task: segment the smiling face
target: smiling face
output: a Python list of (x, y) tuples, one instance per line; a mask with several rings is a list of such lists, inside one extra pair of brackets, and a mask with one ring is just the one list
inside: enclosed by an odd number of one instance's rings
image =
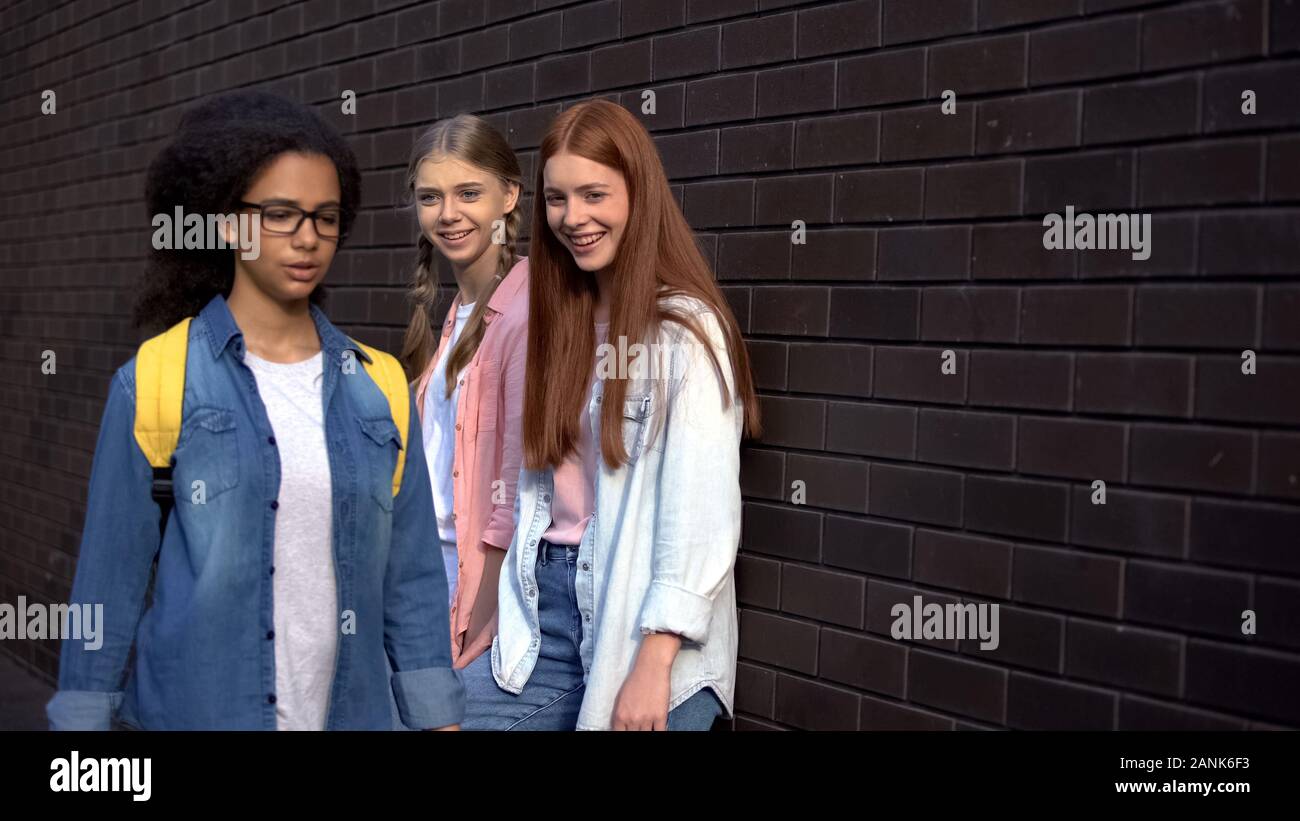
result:
[(604, 270), (612, 263), (625, 230), (629, 213), (629, 196), (623, 175), (617, 169), (565, 152), (550, 156), (543, 170), (545, 207), (549, 226), (561, 243), (570, 251), (579, 267), (593, 273)]
[(418, 167), (414, 193), (419, 225), (425, 237), (454, 265), (462, 269), (467, 268), (492, 248), (493, 223), (515, 208), (518, 197), (518, 186), (505, 184), (495, 175), (452, 158), (425, 159)]
[[(260, 254), (257, 259), (244, 259), (236, 252), (236, 276), (246, 278), (259, 290), (281, 303), (306, 299), (323, 279), (337, 249), (338, 239), (320, 237), (311, 219), (305, 219), (293, 235), (275, 234), (263, 229), (260, 233)], [(338, 209), (341, 195), (338, 174), (332, 160), (317, 154), (286, 153), (277, 157), (255, 177), (240, 199), (270, 208), (273, 204), (295, 206), (306, 211)]]

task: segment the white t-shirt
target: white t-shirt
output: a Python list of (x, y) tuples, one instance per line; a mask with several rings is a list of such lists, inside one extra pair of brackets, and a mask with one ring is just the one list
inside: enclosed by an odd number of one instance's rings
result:
[(460, 386), (456, 384), (450, 397), (446, 396), (447, 381), (446, 364), (450, 352), (460, 337), (476, 303), (469, 303), (458, 307), (451, 336), (436, 363), (426, 391), (423, 416), (422, 433), (436, 516), (439, 537), (442, 543), (450, 599), (454, 597), (458, 564), (453, 499), (454, 482), (453, 478), (455, 443), (455, 428)]
[(273, 363), (245, 351), (245, 362), (253, 373), (275, 437), (281, 471), (274, 532), (273, 615), (277, 730), (324, 730), (340, 631), (332, 537), (332, 488), (324, 425), (323, 397), (323, 352), (298, 363)]

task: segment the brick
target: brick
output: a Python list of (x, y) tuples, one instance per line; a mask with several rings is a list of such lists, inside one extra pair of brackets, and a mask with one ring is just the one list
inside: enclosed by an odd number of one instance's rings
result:
[[(1064, 214), (1066, 206), (1074, 206), (1077, 213), (1111, 210), (1124, 210), (1132, 207), (1134, 201), (1133, 180), (1133, 153), (1128, 151), (1106, 151), (1028, 159), (1025, 165), (1024, 209), (1026, 213)], [(1096, 252), (1082, 253), (1086, 257)]]
[(1138, 70), (1139, 56), (1140, 18), (1135, 16), (1104, 18), (1078, 24), (1051, 28), (1033, 32), (1030, 36), (1029, 77), (1033, 86), (1106, 78), (1133, 73)]
[(1065, 672), (1070, 677), (1167, 696), (1178, 696), (1182, 661), (1182, 642), (1177, 636), (1124, 626), (1070, 619), (1066, 629)]
[[(867, 229), (819, 229), (802, 244), (791, 244), (791, 276), (795, 279), (825, 279), (859, 281), (874, 279), (877, 241), (876, 231)], [(835, 299), (832, 299), (832, 326), (834, 326)]]
[(1107, 488), (1104, 504), (1093, 504), (1094, 492), (1090, 486), (1075, 487), (1072, 502), (1071, 541), (1079, 545), (1163, 557), (1183, 557), (1185, 553), (1188, 501), (1184, 498), (1160, 494)]
[[(1263, 643), (1293, 648), (1300, 647), (1300, 588), (1300, 584), (1279, 579), (1257, 579), (1255, 590), (1254, 608), (1261, 617), (1257, 625), (1257, 639)], [(1240, 622), (1235, 625), (1240, 630)]]
[(933, 731), (954, 729), (955, 724), (954, 720), (934, 713), (864, 695), (861, 699), (859, 724), (861, 730), (892, 731)]
[[(619, 104), (633, 113), (650, 132), (683, 127), (686, 122), (686, 85), (680, 83), (658, 86), (648, 89), (656, 94), (656, 104), (654, 112), (647, 114), (642, 112), (643, 94), (641, 90), (625, 92), (619, 96)], [(723, 87), (710, 87), (704, 90), (694, 89), (702, 101), (712, 93), (728, 91)], [(740, 87), (731, 89), (743, 96), (738, 100), (731, 97), (726, 98), (727, 103), (739, 102), (743, 108), (744, 78), (740, 77)], [(727, 79), (723, 86), (733, 81), (733, 77)], [(694, 121), (690, 125), (702, 124)], [(736, 116), (729, 112), (727, 116)], [(721, 100), (721, 93), (716, 99)]]
[(990, 350), (977, 350), (970, 353), (969, 404), (986, 406), (1062, 410), (1069, 408), (1071, 385), (1071, 356), (1067, 354)]
[(823, 336), (827, 333), (829, 289), (807, 286), (768, 286), (755, 290), (751, 326), (755, 333), (764, 333)]
[(1015, 449), (1018, 472), (1084, 480), (1122, 481), (1126, 473), (1126, 431), (1123, 425), (1109, 422), (1053, 417), (1021, 416), (1018, 421)]
[(912, 528), (908, 526), (878, 521), (828, 515), (824, 524), (823, 562), (827, 565), (853, 570), (876, 576), (885, 576), (904, 579), (910, 575)]
[(1189, 416), (1191, 407), (1192, 359), (1183, 357), (1155, 355), (1079, 353), (1075, 358), (1075, 385), (1074, 408), (1081, 412), (1174, 416)]
[[(742, 493), (748, 497), (758, 497), (771, 500), (782, 500), (785, 492), (784, 475), (785, 453), (781, 451), (742, 446), (740, 454)], [(753, 347), (752, 341), (748, 344)]]
[(1002, 36), (963, 41), (935, 46), (929, 50), (928, 97), (940, 97), (945, 90), (953, 90), (960, 96), (966, 94), (1023, 88), (1026, 82), (1025, 68), (1028, 39), (1025, 34), (1011, 34)]
[(798, 57), (802, 59), (880, 46), (880, 0), (854, 0), (850, 2), (837, 3), (801, 10), (798, 14)]
[(803, 64), (759, 72), (757, 76), (758, 117), (780, 116), (833, 109), (835, 105), (835, 64), (831, 61), (818, 63)]
[(918, 425), (918, 458), (922, 461), (947, 465), (1007, 470), (1012, 469), (1015, 419), (1009, 415), (921, 408)]
[(743, 126), (723, 129), (721, 133), (721, 152), (719, 164), (719, 172), (725, 174), (788, 169), (792, 167), (794, 152), (794, 123), (775, 123)]
[(973, 228), (971, 273), (973, 279), (1072, 279), (1077, 271), (1079, 252), (1072, 250), (1056, 250), (1043, 247), (1044, 228), (1039, 220), (1031, 223), (979, 224)]
[(1006, 716), (1008, 688), (1008, 671), (992, 666), (933, 652), (912, 650), (909, 658), (908, 695), (910, 700), (942, 710), (1000, 724)]
[(834, 210), (836, 223), (886, 222), (917, 220), (922, 217), (925, 172), (919, 168), (890, 168), (836, 174)]
[(767, 608), (773, 610), (780, 608), (781, 563), (742, 554), (736, 559), (735, 574), (737, 599), (740, 604)]
[(871, 113), (832, 117), (801, 119), (796, 129), (796, 143), (795, 162), (798, 167), (805, 168), (832, 165), (856, 165), (876, 162), (879, 156), (879, 115)]
[(748, 503), (744, 507), (744, 520), (742, 544), (745, 549), (758, 553), (813, 562), (818, 561), (820, 545), (821, 514), (814, 512), (779, 506)]
[(966, 477), (964, 523), (967, 528), (1001, 535), (1018, 536), (1064, 542), (1068, 517), (1068, 487), (1056, 483), (974, 475)]
[(819, 671), (821, 676), (835, 682), (900, 698), (904, 696), (907, 650), (897, 643), (831, 629), (821, 630), (819, 656)]
[(1293, 695), (1300, 689), (1300, 659), (1267, 651), (1255, 651), (1208, 642), (1193, 640), (1188, 644), (1186, 668), (1186, 699), (1191, 702), (1229, 709), (1294, 724), (1300, 721), (1300, 704)]
[(659, 36), (653, 39), (653, 74), (656, 81), (716, 72), (719, 68), (722, 32), (719, 26), (713, 26), (679, 33)]
[(538, 101), (584, 93), (591, 90), (590, 57), (588, 52), (541, 60), (537, 65), (535, 85), (536, 96)]
[(1243, 721), (1207, 712), (1126, 694), (1120, 704), (1118, 729), (1142, 731), (1211, 731), (1242, 730), (1246, 728)]
[(1221, 142), (1144, 148), (1140, 157), (1139, 200), (1142, 208), (1259, 202), (1263, 196), (1263, 143), (1252, 140), (1236, 140)]
[(592, 54), (591, 71), (594, 89), (607, 89), (649, 83), (653, 77), (652, 54), (652, 45), (650, 39), (636, 42), (616, 45), (594, 50)]
[(777, 675), (775, 719), (804, 730), (856, 730), (859, 695), (844, 690), (784, 675)]
[[(1292, 92), (1300, 82), (1300, 64), (1292, 61), (1288, 63), (1269, 63), (1241, 68), (1213, 70), (1207, 73), (1203, 84), (1202, 109), (1202, 129), (1207, 134), (1241, 130), (1252, 130), (1300, 125), (1300, 108)], [(1243, 93), (1246, 89), (1256, 93), (1256, 111), (1253, 115), (1243, 112)]]
[(1264, 54), (1265, 44), (1265, 20), (1262, 0), (1228, 0), (1224, 2), (1202, 3), (1154, 11), (1143, 17), (1142, 63), (1145, 70), (1167, 69), (1213, 62), (1225, 62)]
[(750, 180), (693, 182), (685, 187), (685, 215), (693, 228), (748, 226), (753, 223), (754, 182)]
[(1300, 0), (1273, 0), (1270, 4), (1271, 17), (1269, 26), (1271, 55), (1300, 50)]
[(945, 157), (968, 156), (973, 151), (975, 128), (975, 106), (958, 104), (956, 114), (944, 115), (938, 101), (923, 107), (893, 110), (882, 113), (881, 160), (887, 162)]
[(510, 24), (509, 33), (509, 53), (511, 61), (555, 53), (561, 50), (562, 26), (562, 13), (556, 12), (525, 19)]
[(1276, 433), (1261, 433), (1260, 438), (1257, 480), (1257, 487), (1260, 495), (1294, 499), (1300, 498), (1300, 436)]
[(790, 275), (791, 246), (788, 234), (784, 232), (745, 232), (724, 234), (719, 239), (716, 273), (719, 279), (788, 279)]
[(960, 641), (961, 652), (985, 661), (1002, 663), (1054, 673), (1060, 672), (1064, 630), (1064, 619), (1057, 615), (1039, 612), (1005, 604), (999, 604), (998, 630), (999, 642), (997, 648), (981, 648), (982, 641), (977, 635)]
[(1199, 285), (1140, 288), (1137, 292), (1135, 319), (1136, 345), (1157, 347), (1229, 347), (1239, 351), (1253, 346), (1256, 335), (1258, 291), (1249, 287)]
[(1089, 285), (1033, 288), (1026, 290), (1022, 298), (1021, 341), (1034, 344), (1125, 345), (1129, 342), (1132, 308), (1132, 290), (1124, 287)]
[(1017, 545), (1013, 561), (1012, 598), (1019, 602), (1058, 609), (1114, 618), (1120, 613), (1122, 562), (1117, 559), (1076, 551)]
[(1025, 730), (1114, 730), (1117, 695), (1100, 689), (1021, 673), (1013, 673), (1008, 687), (1006, 723), (1008, 727)]
[(883, 43), (887, 45), (920, 40), (925, 40), (974, 31), (975, 27), (975, 0), (932, 0), (928, 4), (919, 5), (908, 0), (883, 0)]
[(1300, 314), (1300, 287), (1275, 285), (1267, 288), (1264, 293), (1264, 311), (1262, 337), (1264, 347), (1270, 349), (1300, 350), (1300, 324), (1294, 323), (1294, 317)]
[(773, 713), (775, 692), (775, 672), (739, 661), (736, 672), (735, 711), (771, 718)]
[(916, 410), (892, 405), (833, 402), (828, 404), (826, 446), (835, 452), (911, 460), (915, 451)]
[(824, 435), (824, 402), (818, 400), (768, 396), (763, 396), (761, 409), (764, 429), (762, 440), (766, 445), (821, 449)]
[(1197, 129), (1197, 80), (1190, 77), (1175, 77), (1091, 88), (1084, 93), (1083, 139), (1086, 144), (1121, 142), (1193, 134)]
[(960, 523), (963, 475), (954, 472), (875, 463), (870, 468), (868, 511), (873, 515), (941, 525), (954, 526)]
[(1300, 512), (1291, 507), (1259, 503), (1246, 503), (1198, 498), (1193, 500), (1189, 525), (1189, 547), (1188, 558), (1194, 561), (1237, 569), (1249, 568), (1295, 574), (1300, 568), (1300, 551), (1295, 550), (1295, 534), (1300, 531)]
[(928, 280), (965, 279), (969, 276), (971, 229), (965, 226), (926, 226), (911, 228), (895, 228), (881, 231), (878, 235), (878, 280)]
[(1070, 17), (1081, 13), (1081, 0), (979, 0), (978, 14), (979, 28), (983, 30)]
[(1242, 373), (1243, 360), (1238, 357), (1226, 358), (1204, 356), (1197, 358), (1194, 406), (1196, 419), (1285, 424), (1300, 418), (1300, 361), (1272, 357), (1262, 360), (1263, 367), (1250, 376)]
[(686, 98), (686, 124), (692, 126), (731, 121), (751, 119), (755, 116), (755, 77), (749, 73), (706, 78), (688, 83)]
[(1200, 221), (1200, 273), (1214, 275), (1264, 275), (1293, 273), (1296, 256), (1300, 251), (1300, 210), (1269, 212), (1223, 212), (1203, 215)]
[(806, 490), (806, 504), (818, 508), (829, 508), (842, 511), (866, 513), (868, 481), (868, 466), (865, 462), (849, 459), (790, 454), (787, 459), (786, 478), (791, 485), (797, 481), (803, 482)]
[(626, 38), (681, 26), (685, 24), (685, 0), (623, 0), (621, 7), (621, 35)]
[(999, 598), (1009, 598), (1011, 589), (1011, 572), (1012, 546), (1010, 542), (918, 528), (915, 533), (914, 550), (913, 580), (925, 584)]
[(1059, 91), (979, 102), (977, 119), (976, 154), (986, 154), (1031, 151), (1077, 146), (1079, 142), (1079, 125), (1081, 113), (1081, 97), (1077, 91)]
[(745, 659), (773, 665), (809, 674), (816, 671), (818, 627), (810, 623), (750, 610), (742, 609), (740, 615), (739, 655)]
[(790, 372), (789, 390), (799, 392), (837, 394), (856, 396), (871, 396), (872, 351), (869, 346), (854, 345), (804, 344), (791, 344), (789, 351)]
[(1145, 561), (1129, 561), (1125, 573), (1124, 617), (1129, 620), (1166, 627), (1182, 631), (1191, 630), (1234, 638), (1241, 637), (1241, 613), (1251, 605), (1250, 580), (1248, 576)]
[(984, 217), (1018, 215), (1021, 211), (1021, 198), (1023, 163), (1019, 160), (998, 161), (937, 166), (931, 166), (926, 170), (925, 191), (925, 215), (927, 219), (966, 219)]
[(873, 287), (869, 288), (837, 288), (831, 295), (829, 326), (831, 336), (865, 339), (894, 340), (917, 340), (920, 305), (920, 291), (913, 288)]
[(671, 179), (676, 179), (716, 175), (718, 151), (718, 134), (716, 130), (659, 136), (653, 139), (659, 152), (667, 176)]
[(788, 564), (783, 569), (781, 591), (781, 610), (786, 613), (853, 628), (862, 628), (866, 589), (865, 580), (859, 576)]
[(837, 73), (837, 101), (840, 108), (916, 101), (926, 96), (924, 84), (926, 51), (923, 47), (848, 58), (840, 61)]
[(989, 342), (1013, 343), (1018, 341), (1019, 309), (1019, 290), (1012, 288), (982, 286), (978, 287), (935, 287), (923, 289), (922, 296), (921, 338), (928, 341)]
[(1248, 433), (1222, 429), (1198, 429), (1182, 426), (1134, 425), (1132, 429), (1130, 479), (1133, 483), (1161, 487), (1196, 489), (1243, 493), (1249, 491), (1254, 471), (1252, 435)]
[(1267, 196), (1270, 201), (1291, 200), (1300, 199), (1300, 137), (1273, 137), (1269, 142), (1267, 161), (1268, 172), (1266, 182)]

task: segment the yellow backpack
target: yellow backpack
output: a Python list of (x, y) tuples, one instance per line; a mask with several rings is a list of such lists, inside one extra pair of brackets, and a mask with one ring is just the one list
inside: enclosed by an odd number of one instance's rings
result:
[[(168, 330), (142, 343), (136, 356), (136, 407), (134, 437), (154, 469), (153, 497), (162, 510), (160, 529), (165, 526), (173, 499), (172, 482), (173, 455), (178, 443), (181, 426), (190, 319), (186, 318)], [(364, 364), (365, 370), (384, 394), (399, 433), (403, 455), (407, 446), (409, 415), (409, 386), (402, 367), (393, 356), (358, 342), (359, 346), (372, 360)], [(395, 497), (401, 486), (405, 459), (399, 456), (393, 476), (392, 491)]]

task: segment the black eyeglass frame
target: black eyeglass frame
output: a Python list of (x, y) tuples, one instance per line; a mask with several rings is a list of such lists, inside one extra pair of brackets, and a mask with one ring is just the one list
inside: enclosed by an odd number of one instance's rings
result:
[[(275, 235), (291, 236), (297, 233), (306, 219), (311, 218), (314, 232), (323, 239), (338, 241), (345, 237), (345, 233), (342, 229), (342, 210), (337, 206), (332, 206), (311, 211), (306, 210), (292, 204), (280, 202), (256, 203), (240, 200), (235, 203), (241, 208), (254, 209), (259, 210), (263, 224), (265, 220), (265, 210), (275, 208), (294, 211), (298, 212), (298, 219), (295, 223), (293, 229), (288, 231), (275, 230), (262, 225), (262, 229)], [(316, 219), (323, 212), (332, 212), (337, 214), (339, 221), (337, 233), (330, 235), (322, 232)]]

